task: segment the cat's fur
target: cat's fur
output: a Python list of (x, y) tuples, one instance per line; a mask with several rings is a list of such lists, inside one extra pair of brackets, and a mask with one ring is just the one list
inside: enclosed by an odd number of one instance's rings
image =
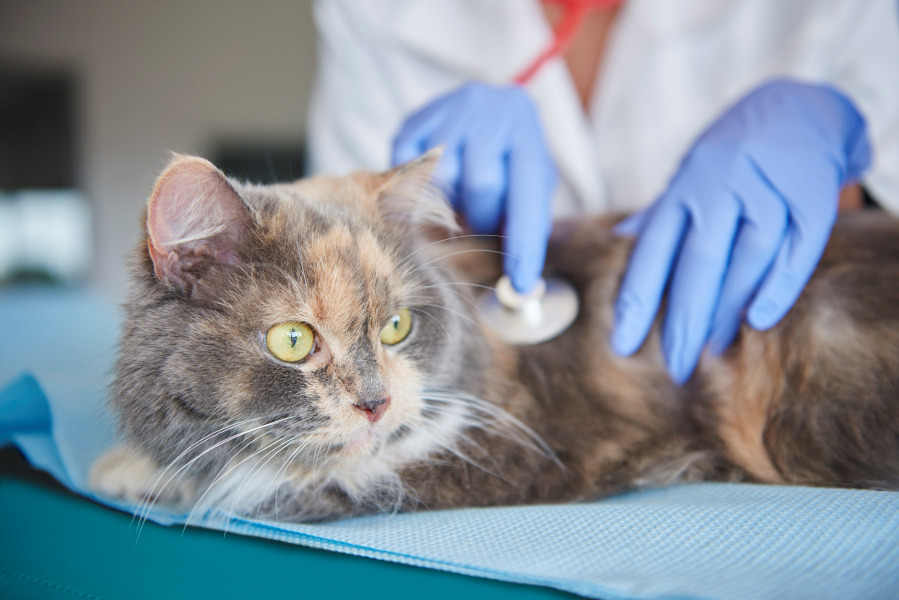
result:
[[(548, 253), (548, 268), (575, 284), (583, 306), (575, 324), (555, 340), (529, 347), (505, 346), (483, 326), (469, 296), (479, 290), (461, 281), (489, 282), (498, 274), (499, 260), (467, 239), (434, 243), (455, 227), (452, 213), (427, 184), (436, 154), (388, 173), (314, 178), (288, 185), (254, 186), (231, 181), (203, 159), (176, 156), (157, 183), (148, 206), (147, 229), (133, 257), (133, 281), (111, 400), (128, 444), (104, 456), (93, 469), (92, 483), (102, 492), (140, 500), (172, 502), (289, 520), (318, 520), (379, 511), (588, 500), (635, 487), (699, 480), (729, 480), (896, 489), (899, 484), (899, 220), (874, 211), (840, 219), (817, 271), (790, 313), (769, 332), (745, 328), (721, 357), (704, 356), (692, 378), (680, 388), (668, 379), (660, 349), (657, 325), (637, 354), (623, 359), (610, 350), (612, 307), (633, 240), (611, 234), (612, 221), (599, 218), (557, 225)], [(270, 327), (290, 320), (309, 323), (319, 339), (318, 351), (300, 364), (284, 364), (267, 352), (263, 336)], [(391, 348), (379, 342), (380, 327), (400, 308), (409, 308), (415, 318), (411, 335)], [(354, 404), (390, 398), (388, 409), (376, 423)]]

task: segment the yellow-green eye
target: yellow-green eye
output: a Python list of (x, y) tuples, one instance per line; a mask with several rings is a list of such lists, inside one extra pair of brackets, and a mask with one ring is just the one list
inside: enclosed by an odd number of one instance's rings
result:
[(380, 339), (382, 343), (389, 345), (394, 345), (404, 340), (408, 335), (411, 329), (412, 321), (411, 315), (409, 309), (401, 309), (389, 319), (387, 324), (383, 327), (380, 333)]
[(277, 358), (286, 362), (297, 362), (307, 357), (314, 348), (314, 333), (311, 327), (303, 323), (297, 322), (288, 322), (271, 327), (265, 336), (267, 348)]

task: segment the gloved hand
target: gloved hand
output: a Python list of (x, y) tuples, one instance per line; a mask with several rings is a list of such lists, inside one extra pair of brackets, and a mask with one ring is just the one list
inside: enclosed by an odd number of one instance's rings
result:
[(451, 199), (454, 209), (461, 213), (476, 234), (495, 234), (503, 230), (504, 269), (518, 292), (527, 293), (535, 286), (542, 272), (551, 225), (551, 202), (557, 179), (556, 169), (546, 146), (536, 108), (525, 90), (518, 86), (495, 87), (479, 83), (470, 83), (438, 98), (408, 118), (395, 138), (393, 149), (393, 164), (403, 163), (434, 147), (445, 146), (437, 174), (451, 187)]
[(621, 355), (628, 355), (640, 348), (658, 310), (666, 283), (670, 279), (667, 310), (662, 332), (662, 347), (670, 375), (678, 384), (686, 381), (694, 370), (706, 341), (712, 353), (721, 353), (732, 341), (744, 316), (752, 328), (763, 330), (775, 326), (794, 304), (821, 257), (837, 215), (839, 193), (843, 185), (858, 179), (871, 160), (864, 119), (846, 97), (832, 87), (779, 79), (755, 89), (726, 112), (698, 138), (665, 191), (649, 209), (621, 223), (619, 233), (640, 233), (617, 299), (612, 347)]

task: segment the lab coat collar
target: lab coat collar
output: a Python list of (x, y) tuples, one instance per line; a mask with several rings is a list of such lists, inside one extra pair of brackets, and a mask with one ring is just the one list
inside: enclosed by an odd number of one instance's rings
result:
[[(473, 78), (492, 83), (507, 83), (535, 59), (552, 37), (537, 0), (403, 0), (395, 7), (394, 32), (401, 41), (427, 57)], [(627, 0), (625, 7), (640, 22), (659, 33), (668, 34), (703, 28), (714, 21), (723, 12), (734, 7), (732, 0)]]

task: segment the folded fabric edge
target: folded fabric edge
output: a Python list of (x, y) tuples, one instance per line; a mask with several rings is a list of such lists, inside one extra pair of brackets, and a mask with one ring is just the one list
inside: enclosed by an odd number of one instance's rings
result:
[(202, 525), (210, 529), (221, 531), (227, 531), (325, 550), (413, 566), (514, 583), (554, 588), (570, 593), (607, 600), (652, 600), (632, 595), (621, 595), (618, 591), (605, 587), (569, 579), (542, 577), (531, 577), (517, 572), (484, 568), (452, 561), (445, 561), (419, 557), (399, 552), (384, 550), (307, 533), (283, 529), (273, 524), (245, 519), (217, 511), (215, 518), (229, 523), (226, 527)]
[(0, 448), (12, 444), (21, 451), (32, 466), (48, 473), (67, 488), (76, 493), (82, 493), (73, 483), (52, 437), (52, 417), (48, 400), (41, 386), (33, 375), (26, 372), (15, 378), (0, 390)]
[(7, 384), (0, 388), (0, 436), (0, 444), (5, 444), (12, 434), (26, 432), (40, 432), (49, 431), (51, 420), (50, 408), (45, 394), (34, 376), (28, 372), (24, 372), (10, 380)]

